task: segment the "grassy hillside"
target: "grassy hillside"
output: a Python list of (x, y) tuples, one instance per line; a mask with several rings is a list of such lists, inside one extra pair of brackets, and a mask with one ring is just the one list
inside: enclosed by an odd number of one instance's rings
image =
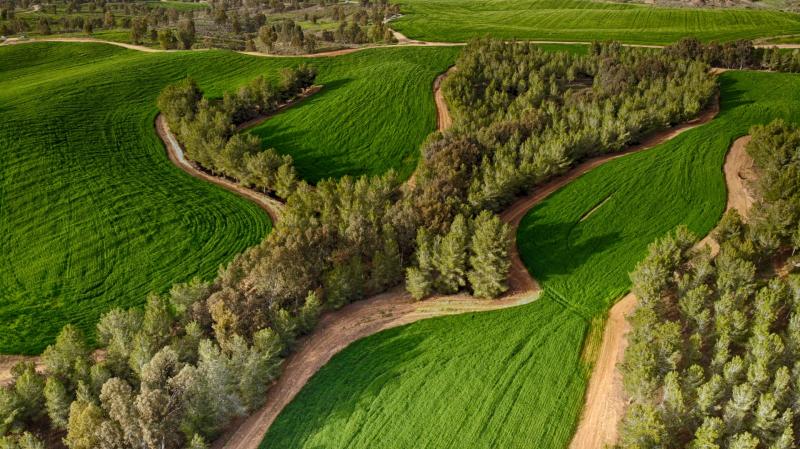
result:
[(316, 63), (321, 69), (316, 82), (325, 86), (323, 91), (254, 128), (251, 132), (262, 138), (266, 147), (273, 147), (280, 152), (291, 154), (302, 177), (312, 181), (345, 175), (378, 174), (393, 168), (404, 177), (410, 176), (417, 163), (420, 143), (436, 126), (436, 112), (432, 97), (432, 85), (434, 78), (454, 63), (459, 48), (424, 49), (400, 48), (377, 51), (361, 51), (346, 56), (326, 59)]
[(411, 38), (434, 41), (465, 41), (473, 37), (490, 34), (495, 37), (508, 38), (584, 41), (613, 39), (633, 43), (659, 44), (672, 42), (684, 36), (693, 36), (705, 40), (730, 40), (800, 33), (800, 15), (771, 10), (663, 8), (644, 5), (615, 3), (586, 0), (495, 0), (490, 2), (475, 0), (407, 0), (402, 3), (402, 10), (406, 15), (393, 23), (393, 27)]
[[(4, 260), (0, 281), (0, 353), (38, 353), (66, 323), (77, 323), (90, 334), (99, 314), (112, 307), (142, 304), (148, 291), (165, 291), (171, 284), (198, 275), (210, 278), (220, 264), (262, 239), (271, 226), (265, 214), (247, 201), (186, 175), (170, 163), (154, 130), (155, 98), (164, 85), (190, 75), (213, 97), (261, 74), (275, 76), (280, 68), (299, 62), (295, 60), (252, 57), (221, 51), (146, 54), (101, 44), (39, 43), (0, 48), (0, 186), (0, 251)], [(360, 170), (369, 172), (414, 162), (421, 138), (435, 127), (435, 114), (430, 87), (437, 70), (444, 70), (456, 56), (453, 49), (418, 49), (374, 50), (357, 56), (314, 61), (328, 88), (303, 109), (313, 112), (316, 107), (335, 108), (340, 101), (359, 113), (378, 116), (389, 110), (405, 110), (409, 116), (396, 134), (404, 146), (393, 155), (374, 153), (375, 168), (362, 156)], [(313, 124), (300, 117), (293, 121), (283, 120), (276, 131), (307, 140), (317, 126), (346, 127), (353, 136), (352, 143), (371, 150), (372, 135), (340, 117), (320, 118)], [(385, 92), (376, 84), (359, 81), (364, 65), (385, 83), (401, 87), (399, 96), (381, 97)], [(333, 175), (345, 172), (333, 159), (327, 165)], [(351, 88), (366, 92), (357, 96)]]
[[(706, 233), (716, 222), (725, 206), (725, 189), (721, 166), (729, 144), (753, 123), (764, 123), (778, 116), (800, 122), (800, 75), (728, 72), (721, 78), (723, 110), (719, 118), (650, 151), (616, 160), (584, 176), (558, 192), (526, 216), (517, 236), (527, 264), (541, 281), (545, 291), (537, 302), (515, 309), (433, 319), (386, 331), (356, 342), (334, 358), (310, 382), (276, 420), (263, 441), (261, 448), (362, 448), (377, 449), (426, 448), (519, 448), (564, 449), (569, 443), (582, 406), (589, 368), (581, 358), (584, 340), (593, 318), (602, 317), (610, 304), (629, 288), (627, 273), (644, 254), (649, 241), (683, 222), (699, 233)], [(582, 223), (579, 218), (607, 197), (608, 201)]]

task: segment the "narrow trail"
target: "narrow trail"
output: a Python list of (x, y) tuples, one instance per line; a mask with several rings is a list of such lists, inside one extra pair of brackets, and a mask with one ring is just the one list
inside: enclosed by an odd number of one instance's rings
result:
[[(623, 378), (618, 366), (623, 360), (628, 342), (626, 336), (631, 327), (625, 318), (634, 311), (637, 305), (637, 299), (633, 293), (629, 293), (610, 309), (599, 354), (594, 366), (585, 398), (585, 403), (580, 422), (569, 448), (574, 449), (602, 449), (615, 443), (618, 437), (618, 427), (624, 415), (627, 403), (623, 385)], [(750, 136), (744, 136), (734, 141), (726, 157), (723, 169), (728, 190), (726, 211), (736, 209), (745, 220), (754, 200), (746, 185), (755, 178), (752, 158), (746, 153), (746, 147), (750, 140)], [(699, 248), (705, 245), (710, 246), (714, 255), (718, 252), (719, 246), (709, 235), (696, 244)]]
[(275, 223), (279, 220), (282, 213), (283, 204), (277, 200), (268, 196), (247, 188), (227, 179), (211, 175), (199, 169), (185, 157), (183, 150), (175, 137), (170, 131), (165, 119), (161, 113), (156, 117), (156, 129), (159, 136), (164, 143), (170, 160), (178, 167), (193, 177), (205, 180), (246, 198), (252, 201), (264, 210)]
[[(399, 32), (392, 30), (394, 37), (399, 41), (395, 44), (371, 44), (358, 47), (346, 48), (315, 53), (306, 53), (293, 55), (269, 54), (247, 51), (233, 51), (240, 54), (258, 57), (279, 58), (304, 58), (335, 57), (369, 49), (380, 48), (414, 47), (445, 47), (464, 46), (468, 44), (461, 42), (449, 42), (421, 41), (408, 38)], [(210, 49), (176, 50), (167, 50), (139, 45), (105, 40), (88, 37), (55, 37), (53, 38), (40, 38), (21, 40), (17, 38), (9, 38), (0, 44), (0, 47), (38, 42), (65, 42), (100, 43), (122, 47), (127, 49), (151, 53), (199, 51), (209, 51)], [(591, 45), (588, 41), (527, 40), (522, 42), (545, 45)], [(760, 43), (753, 46), (757, 48), (770, 48), (775, 47), (783, 49), (800, 49), (800, 44), (766, 44)], [(627, 44), (622, 43), (624, 47), (643, 48), (663, 48), (665, 45)]]

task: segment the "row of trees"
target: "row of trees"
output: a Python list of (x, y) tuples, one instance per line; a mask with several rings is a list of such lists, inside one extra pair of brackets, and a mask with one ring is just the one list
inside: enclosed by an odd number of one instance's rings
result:
[(486, 210), (468, 222), (464, 215), (457, 215), (451, 224), (448, 232), (443, 235), (432, 234), (425, 228), (420, 229), (416, 238), (416, 265), (408, 268), (406, 276), (406, 287), (415, 299), (421, 299), (435, 292), (450, 294), (456, 293), (469, 285), (474, 296), (485, 298), (496, 298), (507, 290), (506, 280), (510, 269), (509, 249), (512, 237), (508, 225), (502, 222), (499, 217)]
[(281, 156), (273, 149), (262, 151), (260, 139), (250, 134), (236, 133), (237, 127), (250, 119), (272, 113), (281, 105), (294, 99), (312, 85), (316, 76), (316, 69), (304, 64), (295, 68), (282, 70), (280, 82), (276, 83), (261, 76), (241, 88), (235, 93), (226, 92), (221, 101), (212, 101), (204, 97), (194, 81), (190, 79), (165, 87), (158, 99), (158, 105), (169, 125), (184, 145), (186, 156), (214, 174), (221, 173), (246, 185), (286, 199), (293, 190), (298, 179), (290, 155)]
[(785, 51), (776, 47), (768, 48), (756, 48), (751, 41), (741, 40), (719, 44), (714, 42), (707, 44), (693, 38), (684, 38), (679, 41), (667, 47), (665, 51), (676, 57), (699, 60), (715, 67), (738, 69), (763, 69), (786, 72), (800, 72), (800, 50)]
[(772, 265), (800, 246), (798, 196), (797, 159), (800, 148), (800, 130), (778, 122), (752, 129), (753, 139), (748, 149), (763, 176), (756, 187), (759, 198), (746, 224), (735, 211), (727, 212), (712, 236), (720, 243), (720, 253), (713, 259), (708, 248), (694, 249), (698, 239), (683, 229), (652, 244), (645, 260), (641, 262), (631, 276), (640, 305), (629, 320), (632, 326), (623, 366), (625, 388), (632, 400), (621, 427), (620, 448), (676, 448), (787, 449), (796, 447), (800, 434), (800, 280), (796, 275), (781, 276)]

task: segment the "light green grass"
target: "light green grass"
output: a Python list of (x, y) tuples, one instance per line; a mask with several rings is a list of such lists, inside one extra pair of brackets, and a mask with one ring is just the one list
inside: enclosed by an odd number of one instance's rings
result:
[(167, 1), (154, 0), (144, 2), (153, 7), (162, 7), (166, 9), (174, 9), (178, 11), (192, 11), (208, 9), (210, 7), (208, 3), (201, 3), (178, 1)]
[(800, 32), (800, 15), (772, 10), (673, 8), (583, 0), (408, 0), (401, 3), (404, 17), (392, 22), (392, 27), (412, 38), (433, 41), (466, 41), (474, 37), (489, 35), (502, 38), (584, 41), (613, 39), (631, 43), (662, 44), (672, 42), (686, 36), (694, 36), (703, 40), (731, 40), (743, 38), (752, 39)]
[(375, 51), (361, 51), (346, 56), (325, 59), (325, 70), (320, 72), (316, 82), (324, 86), (322, 91), (250, 131), (262, 138), (266, 147), (273, 147), (280, 152), (291, 154), (302, 177), (314, 182), (326, 177), (347, 175), (380, 174), (393, 167), (403, 177), (408, 177), (417, 165), (420, 143), (436, 127), (436, 112), (432, 97), (433, 79), (453, 64), (459, 48), (453, 47), (429, 51), (417, 51), (411, 48), (392, 48)]
[[(521, 448), (562, 449), (568, 446), (583, 404), (590, 362), (582, 360), (584, 340), (593, 321), (597, 332), (609, 305), (629, 288), (627, 274), (645, 253), (648, 242), (682, 222), (701, 235), (713, 227), (725, 206), (725, 187), (721, 168), (729, 143), (755, 123), (765, 123), (778, 116), (800, 122), (800, 75), (761, 73), (726, 73), (722, 78), (723, 111), (718, 119), (649, 151), (616, 160), (593, 171), (560, 190), (526, 216), (517, 236), (526, 262), (540, 280), (545, 291), (537, 301), (515, 309), (432, 319), (379, 333), (350, 345), (317, 373), (272, 425), (260, 448), (392, 449)], [(579, 218), (610, 194), (612, 198), (583, 222)]]
[[(4, 268), (0, 276), (0, 353), (39, 353), (66, 323), (76, 323), (90, 334), (99, 315), (112, 307), (141, 305), (149, 291), (165, 292), (172, 283), (188, 280), (194, 275), (211, 278), (219, 265), (264, 237), (270, 226), (267, 215), (247, 201), (200, 180), (193, 179), (171, 164), (154, 130), (155, 98), (165, 85), (191, 75), (210, 96), (218, 96), (262, 74), (275, 77), (280, 68), (300, 63), (297, 59), (252, 57), (224, 51), (142, 53), (102, 44), (35, 43), (0, 48), (0, 200), (0, 249)], [(371, 143), (373, 136), (360, 130), (361, 121), (319, 115), (316, 106), (338, 111), (353, 110), (356, 117), (377, 116), (388, 110), (406, 110), (408, 115), (423, 117), (414, 122), (416, 139), (384, 129), (383, 142), (391, 142), (391, 134), (405, 143), (402, 161), (416, 154), (422, 137), (435, 127), (431, 86), (436, 70), (409, 70), (409, 60), (445, 68), (456, 57), (452, 49), (379, 49), (337, 59), (303, 60), (314, 63), (329, 88), (302, 108), (322, 123), (309, 124), (302, 114), (293, 121), (283, 120), (276, 131), (310, 138), (315, 126), (342, 128)], [(384, 97), (379, 81), (360, 82), (364, 70), (384, 81), (405, 87), (405, 96)], [(387, 167), (386, 154), (375, 154), (378, 165)], [(328, 161), (332, 173), (340, 172), (336, 160)], [(348, 86), (367, 91), (357, 96)], [(355, 139), (350, 141), (354, 146), (369, 147)], [(410, 126), (397, 119), (401, 131)]]

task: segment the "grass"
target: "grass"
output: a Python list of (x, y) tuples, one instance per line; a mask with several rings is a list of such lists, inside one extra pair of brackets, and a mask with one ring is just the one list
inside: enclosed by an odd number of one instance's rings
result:
[(380, 52), (364, 51), (324, 60), (324, 70), (319, 73), (316, 83), (324, 85), (323, 91), (252, 129), (252, 133), (262, 138), (265, 147), (273, 147), (280, 152), (291, 154), (302, 177), (313, 182), (332, 176), (378, 174), (393, 168), (404, 178), (409, 176), (417, 165), (420, 143), (436, 127), (436, 112), (432, 97), (432, 83), (436, 76), (452, 65), (459, 49), (447, 47), (432, 51), (417, 51), (410, 48), (385, 49)]
[(494, 0), (489, 2), (476, 0), (407, 0), (401, 4), (405, 16), (391, 23), (393, 27), (411, 38), (432, 41), (466, 41), (474, 37), (487, 35), (502, 38), (584, 41), (613, 39), (631, 43), (648, 44), (663, 44), (673, 42), (684, 36), (694, 36), (703, 40), (723, 40), (750, 39), (800, 33), (800, 15), (773, 10), (750, 10), (730, 8), (705, 9), (691, 8), (664, 8), (645, 5), (616, 3), (585, 0)]
[(202, 10), (210, 8), (209, 4), (204, 2), (199, 3), (182, 1), (149, 0), (145, 2), (152, 7), (161, 7), (167, 9), (174, 9), (178, 11), (193, 11)]
[[(260, 448), (434, 449), (476, 447), (562, 449), (568, 446), (582, 407), (594, 348), (584, 348), (587, 337), (591, 346), (596, 345), (608, 307), (630, 287), (627, 274), (644, 255), (649, 242), (683, 222), (700, 235), (709, 231), (719, 219), (727, 199), (721, 167), (731, 140), (746, 133), (750, 125), (780, 117), (800, 122), (800, 76), (787, 74), (728, 72), (721, 77), (722, 111), (717, 119), (654, 149), (613, 161), (583, 176), (547, 199), (525, 217), (517, 237), (526, 263), (545, 289), (538, 300), (520, 308), (431, 319), (382, 332), (351, 344), (320, 370), (274, 422)], [(609, 200), (583, 221), (579, 219), (611, 194)]]
[[(170, 163), (154, 130), (155, 98), (165, 85), (191, 75), (209, 95), (218, 96), (264, 73), (274, 77), (280, 68), (299, 63), (297, 59), (252, 57), (223, 51), (144, 53), (102, 44), (35, 43), (0, 48), (0, 211), (0, 247), (4, 269), (0, 275), (0, 353), (38, 353), (51, 342), (64, 323), (75, 323), (91, 335), (98, 316), (112, 307), (141, 305), (149, 291), (165, 292), (171, 284), (196, 276), (211, 278), (219, 265), (263, 238), (271, 226), (266, 215), (251, 203), (205, 182), (190, 177)], [(380, 143), (390, 142), (393, 135), (404, 142), (404, 153), (396, 161), (413, 160), (422, 137), (435, 127), (431, 86), (436, 69), (450, 64), (456, 55), (452, 49), (408, 49), (372, 50), (352, 56), (314, 60), (328, 88), (301, 108), (322, 123), (310, 123), (301, 116), (292, 121), (281, 120), (276, 132), (309, 138), (315, 127), (342, 127), (370, 143), (376, 137), (360, 129), (361, 118), (402, 110), (411, 118), (395, 121), (402, 131), (381, 130)], [(353, 120), (318, 115), (317, 107), (338, 111), (353, 109)], [(404, 95), (385, 97), (380, 81), (398, 86)], [(388, 166), (386, 154), (376, 154), (376, 167)], [(349, 143), (360, 148), (372, 148), (354, 137)], [(378, 77), (367, 84), (358, 79), (366, 73)], [(328, 167), (337, 174), (342, 171), (332, 159)], [(413, 130), (418, 140), (405, 135), (403, 130)], [(407, 66), (424, 66), (415, 72)]]

